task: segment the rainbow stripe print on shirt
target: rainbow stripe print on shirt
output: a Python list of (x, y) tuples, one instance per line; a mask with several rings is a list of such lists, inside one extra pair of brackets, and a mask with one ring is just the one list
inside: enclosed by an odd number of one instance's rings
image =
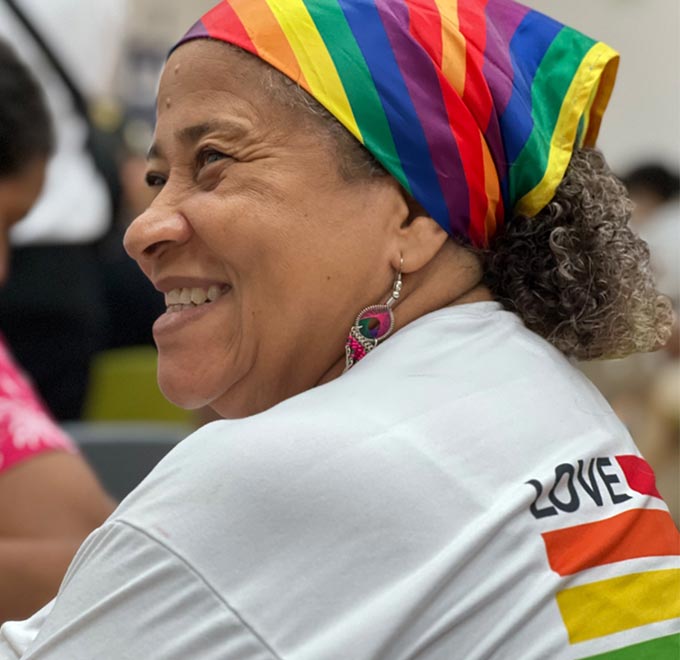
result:
[[(680, 622), (673, 628), (673, 620), (680, 619), (680, 535), (667, 509), (654, 507), (654, 500), (661, 500), (651, 468), (642, 458), (634, 455), (615, 456), (631, 492), (645, 496), (642, 500), (643, 505), (594, 522), (569, 526), (542, 533), (549, 564), (552, 571), (565, 579), (565, 587), (556, 594), (557, 605), (568, 634), (570, 644), (577, 648), (580, 644), (606, 638), (608, 647), (617, 649), (598, 654), (578, 655), (583, 660), (678, 660), (680, 656), (680, 632)], [(665, 634), (657, 635), (658, 625), (672, 624)]]

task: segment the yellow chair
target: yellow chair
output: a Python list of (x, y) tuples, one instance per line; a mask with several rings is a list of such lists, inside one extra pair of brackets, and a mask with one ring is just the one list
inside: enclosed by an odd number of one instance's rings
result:
[(135, 420), (167, 422), (190, 424), (194, 422), (192, 414), (173, 405), (164, 398), (157, 385), (156, 374), (157, 354), (155, 348), (148, 346), (139, 346), (107, 350), (97, 355), (91, 366), (90, 383), (83, 416), (84, 421), (126, 421)]

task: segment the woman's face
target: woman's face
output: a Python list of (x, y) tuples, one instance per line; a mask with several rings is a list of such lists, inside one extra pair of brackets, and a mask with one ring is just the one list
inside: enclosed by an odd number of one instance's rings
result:
[(354, 318), (363, 307), (386, 298), (392, 281), (395, 249), (389, 228), (409, 211), (397, 184), (389, 176), (362, 182), (348, 182), (339, 175), (333, 145), (313, 121), (273, 99), (263, 84), (262, 65), (220, 43), (200, 39), (180, 47), (168, 60), (159, 87), (157, 127), (146, 178), (157, 194), (150, 207), (131, 224), (125, 239), (126, 249), (165, 297), (168, 309), (153, 326), (159, 352), (158, 381), (168, 399), (188, 409), (210, 404), (223, 417), (239, 417), (259, 412), (290, 396), (312, 387), (344, 356), (344, 342)]

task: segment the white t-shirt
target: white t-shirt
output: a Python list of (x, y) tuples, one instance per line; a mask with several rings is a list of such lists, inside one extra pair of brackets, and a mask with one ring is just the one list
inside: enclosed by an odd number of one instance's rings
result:
[[(10, 44), (43, 87), (56, 133), (56, 148), (49, 162), (44, 188), (36, 204), (25, 218), (12, 229), (11, 236), (13, 245), (53, 244), (58, 243), (81, 244), (99, 239), (108, 229), (111, 211), (107, 188), (86, 148), (87, 126), (75, 110), (72, 97), (42, 51), (4, 2), (0, 0), (0, 37)], [(86, 98), (92, 99), (112, 94), (115, 71), (122, 49), (126, 3), (121, 0), (19, 0), (19, 5), (36, 27)]]
[(440, 660), (585, 658), (643, 642), (657, 660), (672, 658), (680, 625), (678, 534), (626, 430), (591, 384), (558, 352), (493, 302), (443, 309), (409, 324), (341, 377), (250, 418), (212, 423), (183, 441), (85, 542), (71, 565), (56, 601), (25, 623), (7, 623), (0, 632), (0, 659), (141, 660)]

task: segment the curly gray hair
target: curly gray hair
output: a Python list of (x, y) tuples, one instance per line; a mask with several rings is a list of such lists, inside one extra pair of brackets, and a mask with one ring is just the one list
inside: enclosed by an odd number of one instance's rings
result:
[[(487, 250), (477, 251), (484, 264), (484, 281), (504, 307), (518, 314), (529, 328), (545, 338), (568, 356), (583, 360), (623, 357), (632, 353), (655, 350), (667, 342), (670, 336), (673, 317), (670, 301), (656, 292), (650, 265), (648, 246), (629, 227), (632, 205), (624, 186), (610, 171), (601, 153), (592, 149), (580, 149), (574, 153), (563, 180), (551, 202), (533, 218), (517, 217), (508, 222)], [(349, 180), (389, 175), (374, 157), (321, 105), (295, 83), (273, 68), (265, 65), (263, 82), (278, 101), (316, 120), (334, 142), (341, 175)]]
[(672, 315), (670, 301), (656, 292), (646, 243), (633, 232), (629, 225), (632, 204), (622, 183), (612, 174), (600, 152), (592, 149), (575, 150), (563, 180), (551, 202), (533, 218), (517, 217), (510, 221), (484, 254), (486, 283), (505, 307), (519, 314), (527, 326), (547, 339), (566, 354), (580, 359), (615, 358), (659, 348), (670, 338)]

